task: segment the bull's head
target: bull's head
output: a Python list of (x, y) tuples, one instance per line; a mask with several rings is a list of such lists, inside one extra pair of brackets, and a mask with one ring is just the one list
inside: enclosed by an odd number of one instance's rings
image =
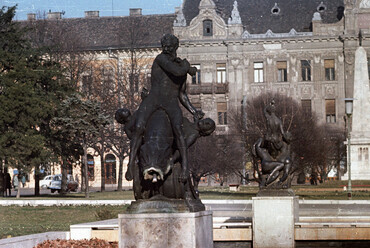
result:
[(139, 160), (139, 164), (142, 168), (143, 174), (145, 180), (151, 180), (154, 184), (159, 180), (164, 180), (164, 178), (167, 174), (170, 171), (171, 167), (169, 162), (172, 151), (171, 147), (167, 144), (161, 144), (161, 146), (153, 142), (149, 142), (142, 145), (140, 151)]

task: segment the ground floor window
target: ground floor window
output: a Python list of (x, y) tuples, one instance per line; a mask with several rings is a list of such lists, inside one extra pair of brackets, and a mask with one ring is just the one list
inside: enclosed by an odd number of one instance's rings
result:
[(112, 154), (107, 154), (105, 158), (105, 165), (104, 163), (105, 169), (105, 183), (108, 184), (115, 184), (116, 182), (116, 159), (114, 155)]
[(92, 155), (88, 154), (87, 157), (88, 171), (88, 175), (89, 181), (94, 181), (94, 171), (95, 167), (94, 163), (94, 159)]

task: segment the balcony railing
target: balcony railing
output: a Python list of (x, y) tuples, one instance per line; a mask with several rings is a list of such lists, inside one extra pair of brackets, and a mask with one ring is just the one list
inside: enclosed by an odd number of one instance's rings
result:
[(188, 85), (188, 94), (223, 94), (228, 92), (228, 83), (203, 83), (201, 84), (192, 84)]

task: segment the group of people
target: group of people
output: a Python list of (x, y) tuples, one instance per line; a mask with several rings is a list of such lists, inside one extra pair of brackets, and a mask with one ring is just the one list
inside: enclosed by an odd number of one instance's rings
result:
[(22, 175), (21, 179), (19, 181), (19, 174), (14, 174), (13, 179), (7, 169), (6, 167), (4, 171), (2, 170), (4, 169), (0, 168), (0, 196), (3, 197), (10, 197), (12, 188), (13, 187), (15, 191), (17, 191), (20, 183), (21, 182), (23, 186), (24, 188), (26, 183), (26, 179), (25, 175)]
[(10, 174), (6, 168), (4, 172), (3, 173), (2, 168), (0, 168), (0, 195), (3, 197), (10, 197), (11, 195), (11, 186), (12, 188), (11, 178)]

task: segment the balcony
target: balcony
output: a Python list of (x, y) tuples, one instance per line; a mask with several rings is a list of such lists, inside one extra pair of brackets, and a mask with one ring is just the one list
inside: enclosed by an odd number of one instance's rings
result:
[(224, 94), (228, 92), (228, 83), (222, 83), (224, 84), (218, 83), (204, 83), (200, 84), (189, 84), (188, 87), (188, 91), (187, 89), (188, 94)]

